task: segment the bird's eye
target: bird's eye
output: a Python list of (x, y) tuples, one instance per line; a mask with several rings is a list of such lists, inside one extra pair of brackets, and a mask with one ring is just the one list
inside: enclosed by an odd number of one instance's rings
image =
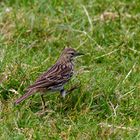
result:
[(71, 54), (72, 55), (74, 55), (73, 51)]

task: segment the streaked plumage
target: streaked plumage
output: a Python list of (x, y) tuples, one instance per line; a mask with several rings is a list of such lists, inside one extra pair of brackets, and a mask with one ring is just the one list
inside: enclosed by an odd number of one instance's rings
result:
[(64, 84), (69, 81), (73, 74), (74, 67), (73, 60), (75, 56), (81, 55), (81, 53), (77, 53), (73, 48), (65, 48), (62, 53), (60, 57), (57, 61), (56, 64), (51, 67), (48, 71), (43, 74), (36, 80), (34, 84), (33, 84), (27, 88), (27, 92), (25, 94), (15, 101), (15, 104), (18, 104), (24, 100), (28, 97), (36, 92), (43, 92), (43, 93), (50, 90), (51, 91), (59, 91), (64, 98), (66, 94), (67, 94), (64, 89)]

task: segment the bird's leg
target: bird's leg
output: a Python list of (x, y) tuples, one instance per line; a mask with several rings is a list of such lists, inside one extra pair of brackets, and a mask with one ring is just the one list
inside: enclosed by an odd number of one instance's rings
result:
[(60, 91), (61, 96), (62, 96), (64, 99), (67, 94), (65, 90), (64, 89), (63, 87)]
[(79, 87), (75, 86), (70, 89), (66, 91), (65, 91), (63, 87), (60, 91), (60, 93), (61, 95), (64, 99), (66, 95), (72, 93), (72, 91), (78, 88)]
[(73, 93), (71, 92), (78, 88), (78, 86), (76, 85), (72, 87), (68, 90), (67, 89), (67, 94)]
[(41, 95), (42, 105), (44, 112), (46, 107), (45, 105), (45, 101), (42, 93)]

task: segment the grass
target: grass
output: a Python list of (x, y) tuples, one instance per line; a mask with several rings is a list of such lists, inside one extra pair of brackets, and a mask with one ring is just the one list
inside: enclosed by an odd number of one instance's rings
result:
[[(95, 1), (94, 0), (86, 1), (80, 0), (60, 1), (30, 0), (32, 1), (22, 0), (2, 0), (0, 8), (0, 140), (37, 139), (37, 140), (54, 139), (62, 139), (67, 140), (76, 139), (80, 140), (101, 139), (113, 139), (118, 140), (123, 139), (136, 140), (140, 139), (140, 97), (139, 93), (140, 89), (140, 27), (140, 17), (139, 13), (140, 5), (139, 1), (119, 0), (118, 1), (108, 0), (103, 1), (99, 0)], [(67, 96), (65, 100), (59, 99), (59, 94), (46, 94), (45, 99), (49, 112), (41, 116), (37, 114), (41, 106), (41, 102), (39, 94), (31, 97), (19, 105), (14, 107), (13, 102), (24, 93), (24, 89), (34, 81), (38, 76), (55, 62), (63, 49), (68, 46), (70, 46), (80, 51), (85, 53), (85, 56), (77, 59), (76, 64), (76, 74), (66, 86), (67, 89), (76, 84), (80, 85), (73, 93)]]

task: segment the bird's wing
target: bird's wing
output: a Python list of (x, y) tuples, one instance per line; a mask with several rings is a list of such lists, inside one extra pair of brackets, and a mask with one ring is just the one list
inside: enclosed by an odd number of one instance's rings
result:
[(57, 64), (57, 63), (46, 72), (39, 77), (34, 84), (28, 87), (28, 89), (41, 88), (49, 88), (49, 87), (57, 85), (62, 84), (62, 85), (69, 80), (73, 73), (71, 67), (68, 66), (64, 64)]

